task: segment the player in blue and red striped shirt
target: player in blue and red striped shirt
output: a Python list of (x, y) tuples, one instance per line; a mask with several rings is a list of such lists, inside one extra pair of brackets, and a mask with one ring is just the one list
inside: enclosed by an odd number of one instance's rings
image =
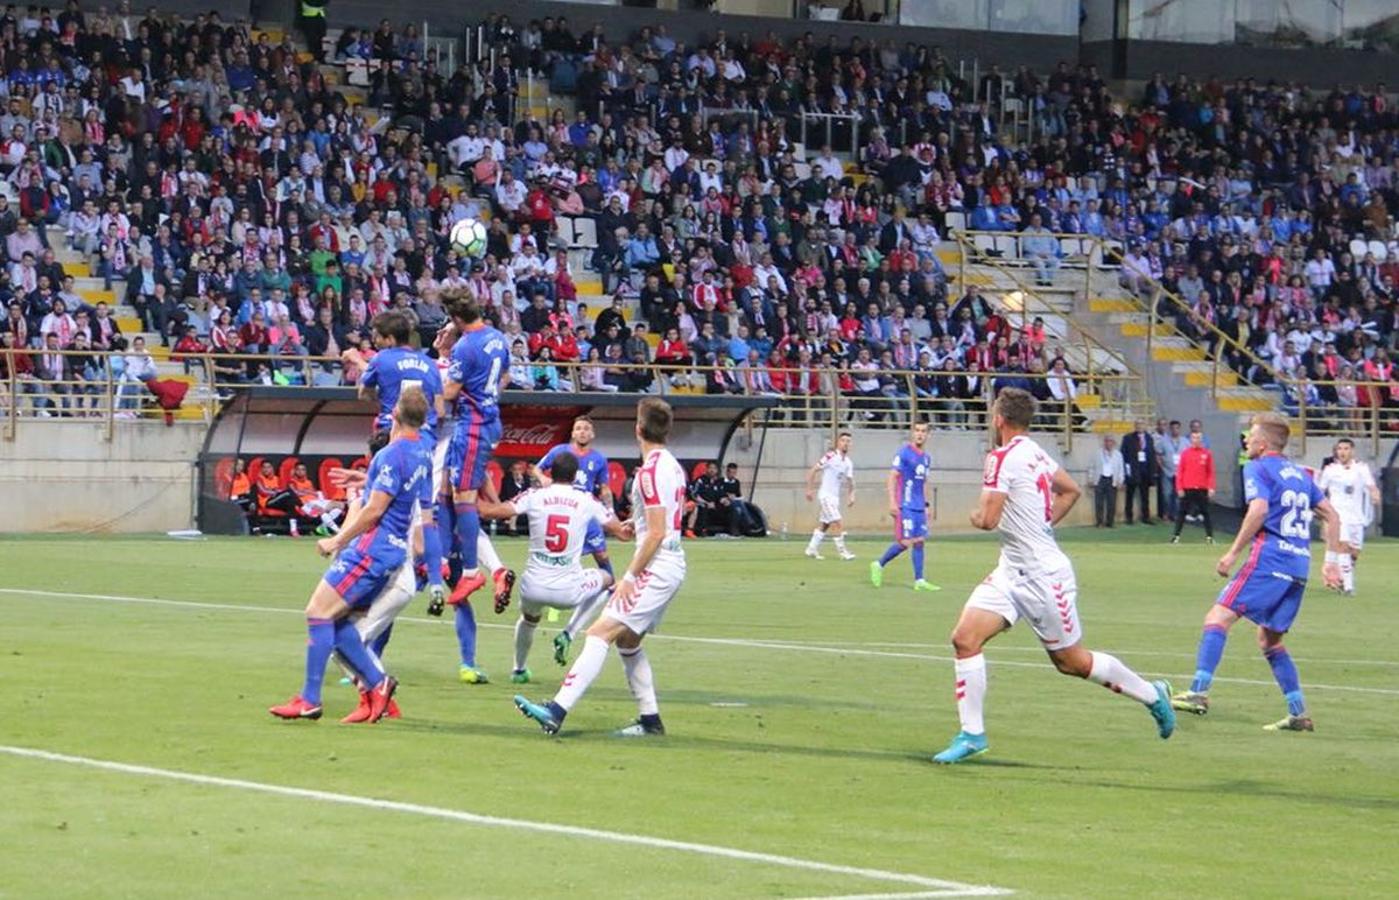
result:
[(460, 555), (462, 573), (448, 601), (455, 609), (455, 624), (461, 656), (459, 678), (466, 683), (484, 683), (489, 680), (475, 664), (476, 622), (468, 597), (487, 582), (479, 568), (477, 543), (481, 525), (476, 498), (486, 479), (486, 467), (502, 434), (499, 404), (499, 393), (509, 382), (508, 353), (503, 335), (485, 321), (474, 299), (460, 299), (451, 303), (450, 313), (461, 335), (452, 349), (443, 395), (446, 402), (455, 405), (454, 431), (447, 453), (444, 493), (449, 493), (456, 520), (450, 532), (441, 527), (443, 549)]
[(421, 509), (427, 565), (440, 566), (441, 548), (432, 524), (433, 497), (431, 452), (420, 432), (430, 405), (422, 389), (414, 387), (402, 390), (395, 410), (390, 443), (375, 455), (369, 467), (364, 506), (346, 521), (337, 535), (319, 540), (316, 549), (324, 556), (336, 557), (309, 599), (306, 609), (308, 633), (305, 680), (302, 692), (286, 703), (269, 709), (274, 716), (286, 719), (318, 719), (322, 716), (321, 689), (326, 664), (334, 651), (354, 671), (367, 695), (360, 707), (343, 722), (377, 722), (385, 713), (398, 683), (385, 673), (364, 644), (349, 614), (367, 609), (393, 579), (407, 558), (415, 505)]
[(1288, 716), (1265, 727), (1273, 731), (1314, 731), (1312, 719), (1308, 716), (1296, 666), (1282, 642), (1299, 611), (1310, 568), (1311, 522), (1314, 514), (1321, 516), (1327, 551), (1322, 575), (1327, 588), (1339, 589), (1342, 582), (1339, 564), (1339, 517), (1311, 476), (1282, 455), (1291, 433), (1286, 421), (1274, 414), (1256, 416), (1246, 439), (1247, 462), (1244, 468), (1244, 489), (1248, 510), (1232, 545), (1216, 564), (1217, 573), (1227, 578), (1239, 556), (1248, 547), (1247, 559), (1230, 580), (1206, 616), (1197, 655), (1197, 669), (1190, 690), (1173, 697), (1174, 708), (1203, 716), (1209, 709), (1208, 691), (1224, 650), (1228, 631), (1242, 617), (1257, 624), (1259, 643), (1287, 703)]

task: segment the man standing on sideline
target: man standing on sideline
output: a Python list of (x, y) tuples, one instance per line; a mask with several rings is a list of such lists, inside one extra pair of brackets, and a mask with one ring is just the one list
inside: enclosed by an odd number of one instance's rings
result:
[(1117, 492), (1124, 482), (1124, 471), (1122, 455), (1118, 452), (1115, 439), (1110, 435), (1105, 435), (1100, 453), (1097, 484), (1094, 497), (1095, 527), (1111, 528), (1114, 524)]
[(1134, 524), (1133, 507), (1134, 495), (1140, 504), (1140, 518), (1143, 525), (1151, 524), (1148, 502), (1150, 487), (1157, 477), (1155, 450), (1151, 436), (1145, 430), (1144, 423), (1138, 419), (1134, 424), (1134, 430), (1123, 438), (1121, 446), (1125, 477), (1126, 493), (1124, 501), (1124, 518), (1127, 525)]
[[(1203, 446), (1203, 433), (1193, 431), (1189, 438), (1189, 444), (1179, 457), (1175, 483), (1175, 490), (1179, 500), (1177, 507), (1174, 533), (1170, 543), (1179, 543), (1181, 531), (1187, 514), (1193, 510), (1203, 518), (1207, 544), (1214, 544), (1210, 506), (1216, 490), (1216, 475), (1212, 452)], [(1173, 430), (1178, 427), (1178, 423), (1172, 423)]]
[(1173, 520), (1177, 515), (1179, 494), (1176, 483), (1180, 456), (1189, 445), (1189, 441), (1181, 432), (1181, 423), (1177, 420), (1172, 420), (1167, 427), (1164, 420), (1158, 420), (1156, 432), (1153, 437), (1156, 446), (1159, 474), (1157, 495), (1158, 499), (1158, 516)]

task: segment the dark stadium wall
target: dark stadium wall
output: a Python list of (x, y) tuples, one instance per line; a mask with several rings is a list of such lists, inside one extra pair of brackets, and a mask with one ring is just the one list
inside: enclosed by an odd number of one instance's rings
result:
[(1080, 54), (1083, 61), (1096, 63), (1103, 74), (1135, 80), (1149, 79), (1156, 72), (1170, 74), (1181, 72), (1200, 78), (1215, 76), (1227, 79), (1252, 77), (1264, 83), (1269, 80), (1306, 83), (1314, 89), (1329, 88), (1338, 83), (1370, 83), (1385, 81), (1392, 86), (1399, 80), (1399, 55), (1363, 51), (1322, 48), (1296, 49), (1195, 44), (1155, 41), (1129, 41), (1126, 46), (1126, 72), (1112, 72), (1113, 43), (1109, 41), (1083, 43)]
[[(441, 34), (460, 35), (468, 24), (475, 26), (486, 16), (505, 12), (518, 26), (534, 18), (566, 16), (575, 36), (601, 22), (610, 37), (617, 38), (646, 26), (664, 25), (671, 36), (690, 45), (722, 28), (732, 36), (746, 31), (757, 37), (771, 30), (785, 38), (797, 38), (809, 31), (823, 42), (830, 33), (845, 37), (856, 33), (867, 40), (908, 42), (941, 46), (950, 61), (980, 59), (983, 69), (993, 61), (1005, 66), (1024, 64), (1041, 69), (1077, 57), (1077, 37), (1035, 35), (813, 21), (634, 8), (533, 0), (476, 0), (468, 5), (445, 4), (435, 0), (408, 0), (390, 5), (369, 0), (330, 0), (328, 15), (330, 28), (373, 25), (388, 15), (396, 26), (426, 21)], [(281, 0), (265, 3), (263, 18), (291, 22), (291, 5)], [(194, 9), (207, 9), (207, 5), (189, 4)]]

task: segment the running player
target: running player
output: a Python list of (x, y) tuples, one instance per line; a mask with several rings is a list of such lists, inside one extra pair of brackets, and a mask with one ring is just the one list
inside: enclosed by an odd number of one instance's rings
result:
[(598, 621), (588, 629), (584, 647), (552, 700), (538, 705), (517, 694), (513, 702), (525, 716), (536, 721), (546, 734), (557, 733), (566, 716), (601, 671), (613, 643), (618, 647), (631, 693), (639, 705), (639, 719), (617, 732), (618, 736), (641, 737), (666, 733), (659, 714), (651, 667), (641, 644), (646, 634), (655, 631), (684, 580), (686, 563), (680, 537), (687, 479), (686, 473), (666, 447), (673, 420), (672, 408), (659, 398), (647, 397), (639, 403), (636, 430), (643, 460), (634, 480), (632, 503), (638, 515), (634, 522), (636, 547), (632, 560)]
[[(552, 467), (561, 454), (573, 456), (577, 461), (574, 487), (600, 499), (606, 509), (613, 510), (614, 502), (608, 482), (608, 459), (591, 445), (596, 436), (594, 426), (587, 416), (579, 416), (573, 423), (570, 443), (554, 445), (537, 464), (537, 470), (553, 480)], [(598, 568), (615, 578), (610, 561), (603, 529), (599, 521), (590, 520), (583, 551), (591, 554)]]
[[(389, 444), (372, 459), (368, 474), (369, 496), (363, 508), (334, 536), (317, 541), (318, 553), (336, 557), (305, 607), (309, 637), (306, 652), (306, 675), (302, 692), (283, 705), (270, 708), (272, 715), (286, 719), (318, 719), (322, 715), (321, 688), (326, 664), (332, 652), (337, 652), (355, 673), (367, 696), (361, 706), (342, 722), (377, 722), (387, 711), (398, 683), (384, 672), (366, 648), (349, 615), (354, 610), (367, 608), (389, 583), (406, 559), (410, 524), (416, 504), (430, 525), (432, 512), (431, 457), (420, 435), (430, 406), (422, 389), (410, 388), (400, 392)], [(425, 550), (429, 567), (440, 563), (440, 548), (435, 534), (429, 534)]]
[(950, 638), (955, 652), (956, 701), (962, 730), (932, 761), (947, 764), (959, 762), (988, 750), (983, 717), (987, 681), (984, 645), (1024, 616), (1059, 672), (1086, 679), (1136, 700), (1148, 708), (1156, 722), (1161, 739), (1170, 738), (1176, 724), (1167, 682), (1149, 683), (1113, 656), (1084, 648), (1076, 604), (1076, 582), (1072, 565), (1055, 541), (1053, 529), (1070, 511), (1080, 496), (1080, 487), (1027, 434), (1035, 413), (1034, 397), (1020, 388), (1002, 388), (992, 407), (992, 422), (999, 446), (987, 455), (979, 504), (969, 518), (975, 529), (1000, 531), (1001, 551), (997, 568), (973, 591)]
[(563, 634), (570, 635), (567, 642), (555, 641), (556, 659), (563, 666), (571, 639), (594, 615), (605, 600), (614, 579), (610, 571), (600, 568), (583, 570), (579, 560), (595, 527), (625, 540), (631, 536), (630, 527), (618, 524), (611, 510), (578, 485), (580, 461), (573, 453), (564, 452), (551, 461), (554, 482), (540, 489), (527, 491), (506, 502), (481, 502), (482, 517), (508, 519), (527, 514), (529, 523), (530, 551), (520, 586), (521, 598), (520, 616), (515, 626), (515, 654), (511, 682), (524, 684), (532, 679), (526, 661), (544, 608), (574, 610)]
[(1283, 642), (1300, 609), (1310, 567), (1311, 520), (1320, 514), (1327, 549), (1322, 573), (1326, 588), (1339, 588), (1343, 584), (1339, 567), (1340, 519), (1335, 508), (1312, 479), (1282, 455), (1291, 434), (1287, 423), (1276, 414), (1256, 415), (1246, 438), (1247, 461), (1243, 475), (1247, 511), (1232, 545), (1215, 566), (1219, 575), (1227, 578), (1244, 547), (1250, 547), (1246, 561), (1234, 575), (1206, 615), (1197, 654), (1196, 672), (1190, 690), (1173, 697), (1174, 708), (1200, 715), (1208, 713), (1211, 682), (1222, 657), (1229, 629), (1243, 616), (1258, 625), (1258, 643), (1287, 702), (1288, 716), (1264, 727), (1271, 731), (1314, 731), (1314, 723), (1307, 713), (1298, 671)]
[(1323, 468), (1317, 483), (1331, 502), (1340, 519), (1340, 552), (1339, 563), (1342, 579), (1342, 591), (1347, 594), (1354, 594), (1354, 568), (1363, 547), (1366, 527), (1370, 524), (1373, 509), (1380, 503), (1380, 492), (1369, 466), (1354, 457), (1354, 442), (1348, 438), (1340, 438), (1333, 448), (1333, 461)]
[[(834, 447), (825, 453), (808, 472), (806, 482), (806, 500), (817, 499), (819, 504), (819, 521), (805, 551), (806, 556), (815, 559), (823, 559), (818, 549), (828, 530), (833, 532), (834, 543), (842, 560), (853, 560), (856, 556), (846, 548), (842, 512), (842, 498), (848, 488), (847, 505), (853, 507), (855, 500), (855, 485), (853, 475), (853, 463), (850, 458), (851, 433), (842, 431), (837, 437)], [(815, 486), (818, 473), (820, 478), (819, 491)]]
[(928, 533), (927, 520), (926, 482), (931, 469), (931, 458), (924, 449), (930, 429), (926, 421), (913, 424), (911, 441), (900, 448), (894, 459), (886, 480), (890, 513), (894, 520), (895, 538), (880, 559), (870, 564), (870, 580), (877, 589), (882, 585), (884, 567), (907, 549), (911, 550), (912, 567), (915, 579), (913, 587), (917, 591), (939, 591), (940, 587), (924, 579), (924, 545)]
[(478, 538), (481, 530), (477, 499), (486, 478), (486, 466), (502, 433), (498, 402), (500, 391), (509, 383), (508, 354), (503, 335), (484, 320), (474, 299), (465, 298), (452, 301), (449, 314), (461, 335), (452, 350), (444, 398), (455, 409), (454, 433), (447, 453), (443, 492), (450, 495), (456, 524), (450, 535), (444, 533), (441, 544), (460, 554), (462, 572), (447, 603), (455, 607), (455, 625), (461, 657), (459, 675), (461, 681), (472, 684), (485, 683), (490, 679), (475, 665), (476, 622), (468, 597), (486, 583), (478, 567)]

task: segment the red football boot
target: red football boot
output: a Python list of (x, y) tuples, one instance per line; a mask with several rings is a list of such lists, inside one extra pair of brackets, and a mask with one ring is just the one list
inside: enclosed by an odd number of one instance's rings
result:
[(401, 714), (400, 709), (394, 700), (390, 699), (386, 708), (385, 717), (392, 719), (401, 719)]
[(324, 711), (321, 705), (313, 705), (304, 700), (301, 696), (297, 695), (286, 703), (278, 706), (270, 707), (268, 712), (281, 719), (308, 719), (312, 720), (319, 719)]
[(500, 568), (493, 573), (494, 587), (494, 610), (496, 614), (502, 614), (509, 605), (516, 579), (515, 571), (506, 568)]
[(371, 723), (377, 723), (387, 712), (398, 683), (392, 676), (386, 675), (383, 681), (375, 688), (369, 691), (369, 713), (367, 721)]
[(478, 569), (474, 575), (464, 576), (458, 581), (447, 601), (449, 605), (456, 606), (467, 600), (471, 594), (485, 585), (486, 581), (485, 575)]
[(341, 724), (351, 724), (362, 723), (368, 721), (371, 711), (370, 691), (360, 690), (359, 695), (359, 702), (356, 708), (341, 720)]

